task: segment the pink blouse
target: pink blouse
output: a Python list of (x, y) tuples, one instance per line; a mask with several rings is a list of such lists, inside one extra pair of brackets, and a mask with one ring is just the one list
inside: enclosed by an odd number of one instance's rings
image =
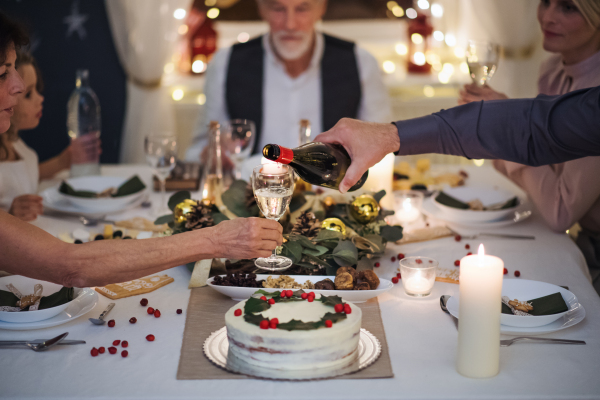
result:
[[(563, 163), (539, 167), (530, 167), (507, 161), (495, 160), (494, 165), (497, 170), (505, 175), (527, 192), (529, 196), (553, 231), (563, 232), (578, 221), (582, 227), (594, 232), (600, 232), (600, 157), (588, 157)], [(563, 65), (561, 55), (553, 55), (542, 64), (538, 83), (539, 93), (549, 95), (560, 95), (576, 90), (600, 85), (600, 51), (576, 65)], [(563, 118), (570, 118), (567, 114)]]

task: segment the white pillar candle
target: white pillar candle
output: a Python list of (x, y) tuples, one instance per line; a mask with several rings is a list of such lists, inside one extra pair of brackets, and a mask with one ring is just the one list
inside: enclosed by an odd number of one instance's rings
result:
[(358, 190), (351, 194), (359, 195), (365, 193), (378, 192), (381, 190), (385, 190), (386, 194), (380, 202), (381, 206), (389, 210), (394, 209), (394, 198), (392, 192), (394, 160), (394, 154), (390, 153), (384, 157), (381, 161), (369, 169), (369, 175), (364, 185)]
[(478, 254), (462, 258), (460, 264), (460, 294), (457, 371), (464, 376), (474, 378), (486, 378), (495, 376), (499, 371), (499, 351), (500, 331), (501, 297), (504, 264), (500, 258), (484, 254), (484, 247), (480, 245)]

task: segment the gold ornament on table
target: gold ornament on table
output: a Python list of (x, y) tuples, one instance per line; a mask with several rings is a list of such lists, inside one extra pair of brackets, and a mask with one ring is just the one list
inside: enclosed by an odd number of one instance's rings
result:
[(187, 221), (187, 214), (192, 212), (193, 208), (199, 204), (195, 201), (190, 199), (185, 199), (184, 201), (176, 205), (174, 212), (174, 219), (176, 223), (182, 223)]
[(345, 236), (347, 231), (344, 222), (337, 218), (326, 218), (321, 224), (321, 228), (324, 229), (340, 232), (341, 234)]
[(323, 205), (325, 209), (326, 210), (328, 211), (332, 209), (336, 204), (336, 202), (334, 198), (330, 196), (327, 196), (323, 201)]
[(373, 196), (365, 194), (358, 197), (352, 201), (349, 207), (350, 215), (358, 222), (363, 224), (367, 224), (375, 220), (378, 216), (380, 211), (380, 207), (378, 202)]

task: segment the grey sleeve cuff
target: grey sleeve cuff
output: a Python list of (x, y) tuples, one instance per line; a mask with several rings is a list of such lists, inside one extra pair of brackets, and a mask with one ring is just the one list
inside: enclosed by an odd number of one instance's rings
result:
[(400, 148), (394, 155), (408, 155), (430, 153), (441, 153), (440, 139), (441, 127), (437, 117), (432, 115), (401, 121), (393, 123), (397, 126), (400, 142)]

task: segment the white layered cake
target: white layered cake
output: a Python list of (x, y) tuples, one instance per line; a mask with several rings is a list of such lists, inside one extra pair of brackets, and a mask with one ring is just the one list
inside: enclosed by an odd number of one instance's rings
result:
[[(356, 359), (361, 325), (361, 309), (350, 303), (345, 303), (351, 308), (351, 313), (342, 313), (346, 316), (334, 322), (312, 329), (304, 330), (273, 328), (263, 329), (258, 325), (245, 321), (245, 300), (230, 309), (225, 316), (230, 352), (247, 363), (266, 368), (284, 370), (296, 370), (322, 368), (342, 368), (350, 364)], [(336, 313), (333, 306), (324, 304), (318, 294), (312, 302), (306, 301), (280, 302), (270, 305), (269, 309), (251, 314), (255, 316), (261, 315), (271, 321), (276, 318), (281, 326), (292, 320), (308, 323), (322, 321), (326, 313)]]

